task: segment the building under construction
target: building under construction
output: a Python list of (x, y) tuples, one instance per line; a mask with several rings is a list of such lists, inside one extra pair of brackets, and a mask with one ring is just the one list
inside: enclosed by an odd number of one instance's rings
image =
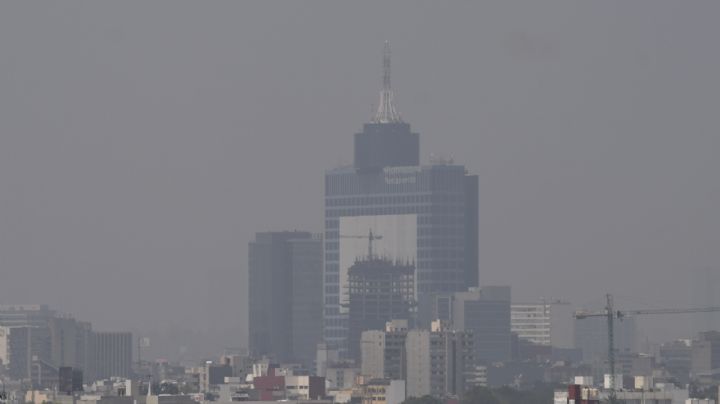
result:
[(369, 256), (362, 260), (358, 260), (348, 271), (348, 287), (349, 301), (348, 305), (350, 341), (350, 351), (353, 358), (359, 359), (360, 353), (360, 339), (362, 331), (371, 330), (384, 330), (386, 322), (393, 320), (407, 320), (410, 325), (414, 325), (415, 299), (415, 264), (394, 262), (388, 259)]

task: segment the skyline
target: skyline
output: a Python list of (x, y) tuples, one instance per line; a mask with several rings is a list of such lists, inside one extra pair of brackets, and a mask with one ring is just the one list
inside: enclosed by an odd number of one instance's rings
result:
[[(246, 322), (243, 297), (237, 290), (246, 280), (246, 247), (256, 231), (301, 229), (322, 232), (322, 170), (351, 160), (352, 133), (371, 118), (370, 104), (377, 102), (379, 49), (386, 39), (393, 44), (396, 101), (405, 118), (422, 136), (421, 162), (426, 163), (430, 154), (451, 155), (480, 178), (480, 284), (511, 284), (518, 300), (562, 298), (580, 306), (601, 301), (607, 291), (629, 308), (689, 306), (693, 281), (682, 272), (719, 267), (720, 218), (712, 214), (720, 196), (717, 174), (719, 83), (713, 78), (720, 62), (710, 50), (719, 31), (710, 17), (718, 5), (685, 9), (672, 3), (568, 5), (558, 0), (543, 7), (525, 4), (533, 19), (497, 1), (448, 9), (436, 4), (394, 4), (380, 17), (356, 5), (310, 8), (254, 4), (206, 8), (190, 4), (178, 5), (174, 19), (165, 19), (165, 8), (151, 4), (140, 16), (121, 4), (88, 6), (7, 4), (0, 6), (0, 48), (3, 52), (0, 105), (0, 187), (4, 189), (0, 211), (0, 268), (14, 283), (0, 282), (0, 303), (45, 303), (107, 329), (147, 330), (178, 327), (208, 336), (209, 350), (231, 345)], [(676, 337), (689, 320), (663, 319), (649, 328)], [(260, 14), (278, 23), (267, 28), (252, 20)], [(341, 26), (334, 39), (323, 32)]]

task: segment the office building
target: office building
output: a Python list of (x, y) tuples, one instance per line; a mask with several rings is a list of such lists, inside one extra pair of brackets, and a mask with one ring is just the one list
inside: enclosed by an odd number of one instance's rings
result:
[(325, 342), (339, 347), (345, 356), (348, 349), (348, 284), (349, 270), (358, 258), (364, 256), (372, 240), (360, 237), (371, 232), (378, 236), (373, 246), (377, 255), (399, 262), (414, 262), (416, 266), (415, 284), (417, 299), (422, 300), (431, 293), (461, 291), (478, 284), (478, 176), (468, 175), (464, 166), (455, 164), (450, 160), (437, 160), (426, 166), (420, 166), (419, 149), (419, 135), (411, 131), (410, 125), (401, 119), (393, 103), (393, 94), (390, 84), (390, 55), (387, 46), (384, 57), (384, 77), (379, 108), (373, 120), (363, 126), (363, 131), (354, 136), (354, 162), (352, 166), (340, 167), (327, 171), (325, 177), (325, 203), (324, 336)]
[(558, 348), (569, 349), (574, 347), (573, 334), (573, 311), (569, 302), (558, 300), (542, 301), (535, 303), (512, 303), (511, 308), (511, 331), (517, 335), (521, 340), (537, 345)]
[(677, 340), (662, 344), (659, 349), (659, 364), (667, 371), (670, 376), (682, 384), (686, 384), (690, 381), (689, 377), (692, 364), (692, 340)]
[[(607, 360), (608, 352), (608, 338), (607, 319), (604, 317), (590, 317), (575, 320), (574, 328), (575, 348), (582, 350), (582, 356), (583, 362), (594, 365), (596, 369), (602, 370)], [(614, 345), (617, 352), (635, 352), (636, 340), (636, 328), (635, 317), (623, 317), (622, 321), (615, 321), (614, 326)]]
[(35, 387), (43, 387), (51, 385), (57, 376), (53, 371), (51, 359), (51, 341), (49, 328), (45, 326), (16, 326), (5, 328), (10, 331), (7, 340), (8, 373), (11, 379), (28, 381)]
[(307, 366), (311, 365), (314, 358), (315, 347), (321, 342), (322, 314), (322, 240), (309, 232), (297, 231), (256, 233), (256, 239), (249, 243), (249, 333), (250, 353), (255, 356), (271, 355), (280, 362), (301, 361)]
[(474, 358), (478, 364), (485, 364), (498, 361), (506, 361), (511, 359), (511, 290), (509, 286), (487, 286), (482, 288), (471, 288), (465, 292), (458, 292), (447, 294), (438, 294), (433, 297), (433, 304), (432, 313), (435, 318), (445, 321), (456, 330), (472, 332), (474, 341)]
[(408, 324), (407, 320), (394, 320), (386, 323), (385, 330), (371, 330), (362, 332), (360, 345), (361, 349), (361, 374), (365, 377), (371, 379), (405, 379), (406, 375), (406, 339), (408, 331)]
[(132, 334), (129, 332), (92, 332), (91, 342), (94, 374), (88, 380), (97, 380), (106, 379), (112, 377), (130, 377), (132, 373)]
[(511, 306), (511, 331), (516, 334), (519, 338), (537, 345), (551, 346), (551, 307), (547, 304), (533, 304), (513, 303)]
[(467, 380), (474, 370), (473, 349), (473, 339), (471, 333), (446, 329), (440, 320), (432, 324), (432, 330), (412, 330), (408, 332), (406, 341), (407, 373), (407, 397), (421, 397), (427, 395), (438, 397), (455, 396), (462, 395), (466, 390)]
[(376, 257), (368, 257), (367, 259), (359, 260), (349, 269), (348, 276), (349, 302), (349, 345), (351, 357), (360, 360), (360, 339), (362, 331), (371, 330), (383, 330), (387, 322), (393, 320), (403, 320), (412, 326), (414, 322), (413, 316), (415, 291), (415, 269), (413, 265), (406, 263), (399, 263)]
[(294, 360), (308, 368), (312, 367), (315, 357), (316, 345), (322, 341), (322, 329), (323, 325), (322, 316), (322, 259), (323, 247), (321, 235), (314, 235), (310, 238), (293, 239), (289, 240), (292, 279), (291, 290), (291, 319), (292, 351)]
[(720, 368), (720, 331), (708, 331), (699, 333), (697, 339), (693, 341), (691, 355), (691, 374), (693, 378), (710, 377), (716, 374)]
[(49, 320), (55, 316), (55, 312), (49, 309), (47, 305), (0, 305), (0, 326), (7, 327), (22, 327), (26, 326), (35, 327), (44, 327), (49, 325)]

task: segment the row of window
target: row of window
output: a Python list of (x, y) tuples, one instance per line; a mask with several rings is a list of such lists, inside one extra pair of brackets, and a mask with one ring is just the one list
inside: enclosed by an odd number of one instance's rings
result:
[(359, 216), (376, 215), (405, 214), (430, 214), (434, 215), (451, 214), (462, 214), (466, 211), (463, 205), (428, 205), (390, 205), (378, 207), (365, 207), (343, 208), (329, 208), (325, 210), (325, 217)]
[(336, 206), (358, 206), (379, 205), (412, 204), (424, 203), (447, 204), (464, 204), (465, 200), (465, 195), (460, 192), (455, 194), (416, 194), (394, 195), (364, 196), (327, 197), (325, 202), (327, 207)]

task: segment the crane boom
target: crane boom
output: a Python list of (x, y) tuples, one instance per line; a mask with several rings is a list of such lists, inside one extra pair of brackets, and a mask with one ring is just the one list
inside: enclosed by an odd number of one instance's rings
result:
[(604, 310), (596, 311), (591, 311), (579, 310), (574, 312), (574, 317), (579, 320), (594, 317), (603, 317), (607, 318), (608, 345), (608, 366), (610, 373), (610, 401), (615, 403), (615, 363), (614, 340), (614, 319), (620, 320), (629, 315), (644, 315), (667, 314), (701, 313), (714, 312), (720, 312), (720, 307), (702, 307), (675, 309), (677, 308), (657, 309), (633, 310), (614, 310), (613, 299), (611, 294), (606, 294), (606, 306)]
[(373, 233), (371, 228), (368, 235), (339, 235), (339, 238), (345, 238), (364, 239), (368, 239), (368, 259), (373, 259), (373, 252), (372, 245), (374, 240), (379, 240), (383, 238), (383, 236), (374, 234)]

